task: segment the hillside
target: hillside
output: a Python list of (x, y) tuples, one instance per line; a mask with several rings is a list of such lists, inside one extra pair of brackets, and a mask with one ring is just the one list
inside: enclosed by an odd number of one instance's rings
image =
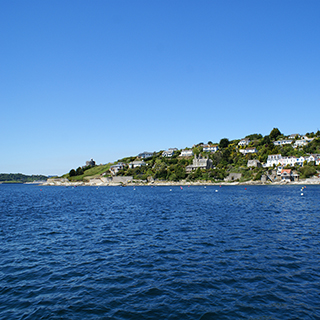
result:
[(38, 181), (43, 181), (47, 180), (48, 177), (43, 175), (26, 175), (19, 173), (18, 174), (14, 173), (6, 174), (2, 173), (1, 175), (0, 173), (0, 183), (22, 183)]
[[(233, 175), (232, 179), (242, 182), (252, 180), (260, 180), (263, 176), (277, 178), (274, 169), (278, 167), (285, 169), (290, 169), (295, 177), (306, 178), (313, 176), (320, 170), (317, 160), (320, 155), (320, 132), (308, 133), (304, 136), (296, 135), (286, 136), (275, 127), (269, 135), (251, 134), (243, 138), (230, 141), (226, 138), (222, 138), (219, 143), (214, 144), (210, 141), (206, 144), (200, 143), (188, 148), (190, 156), (181, 156), (183, 150), (175, 149), (171, 156), (164, 156), (163, 150), (150, 154), (126, 157), (111, 164), (73, 169), (63, 176), (71, 181), (84, 181), (94, 177), (123, 176), (132, 176), (134, 180), (186, 181), (221, 181)], [(269, 165), (270, 155), (281, 155), (281, 167), (279, 163)], [(257, 160), (252, 163), (248, 160)], [(136, 163), (132, 161), (141, 161)], [(212, 149), (217, 151), (210, 151)]]

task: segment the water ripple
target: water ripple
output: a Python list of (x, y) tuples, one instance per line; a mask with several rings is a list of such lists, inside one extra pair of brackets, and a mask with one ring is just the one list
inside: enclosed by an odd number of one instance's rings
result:
[(216, 319), (319, 319), (320, 273), (320, 233), (319, 186), (309, 186), (302, 198), (298, 187), (242, 187), (238, 186), (222, 187), (216, 192), (217, 187), (193, 187), (181, 189), (177, 187), (126, 187), (87, 188), (40, 187), (32, 186), (0, 185), (0, 319)]

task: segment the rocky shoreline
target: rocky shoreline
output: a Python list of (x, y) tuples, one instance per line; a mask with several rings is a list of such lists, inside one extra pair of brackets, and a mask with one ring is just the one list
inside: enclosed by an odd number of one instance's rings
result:
[(254, 181), (238, 182), (227, 182), (223, 181), (219, 182), (204, 181), (200, 181), (192, 182), (184, 180), (178, 182), (168, 181), (154, 181), (148, 182), (146, 181), (136, 180), (124, 182), (113, 182), (105, 178), (96, 178), (85, 181), (72, 182), (67, 179), (63, 178), (57, 178), (53, 179), (49, 179), (45, 182), (40, 185), (45, 186), (211, 186), (218, 186), (222, 185), (224, 186), (247, 185), (311, 185), (320, 185), (320, 178), (311, 178), (298, 181), (294, 181), (290, 182), (289, 181), (269, 182)]

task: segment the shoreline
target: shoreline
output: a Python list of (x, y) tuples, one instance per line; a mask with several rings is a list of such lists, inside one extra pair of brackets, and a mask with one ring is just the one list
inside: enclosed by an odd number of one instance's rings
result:
[(57, 178), (58, 179), (48, 179), (48, 181), (43, 183), (39, 183), (38, 185), (45, 186), (71, 186), (75, 187), (80, 186), (122, 186), (126, 187), (133, 186), (223, 186), (233, 186), (240, 185), (249, 186), (247, 185), (255, 186), (259, 185), (264, 186), (299, 185), (320, 185), (320, 178), (311, 178), (298, 181), (260, 182), (262, 181), (231, 182), (227, 182), (223, 181), (219, 182), (203, 181), (180, 181), (176, 182), (170, 181), (154, 181), (150, 182), (140, 181), (136, 181), (124, 183), (114, 182), (107, 182), (100, 179), (93, 179), (86, 181), (81, 181), (71, 182), (66, 179), (62, 178), (61, 179)]

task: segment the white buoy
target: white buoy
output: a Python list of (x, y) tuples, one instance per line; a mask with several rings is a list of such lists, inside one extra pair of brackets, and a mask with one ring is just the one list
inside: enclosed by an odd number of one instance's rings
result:
[(215, 192), (218, 192), (218, 190), (215, 190)]
[(302, 196), (305, 194), (301, 193), (301, 197)]
[(169, 190), (172, 191), (172, 189)]

